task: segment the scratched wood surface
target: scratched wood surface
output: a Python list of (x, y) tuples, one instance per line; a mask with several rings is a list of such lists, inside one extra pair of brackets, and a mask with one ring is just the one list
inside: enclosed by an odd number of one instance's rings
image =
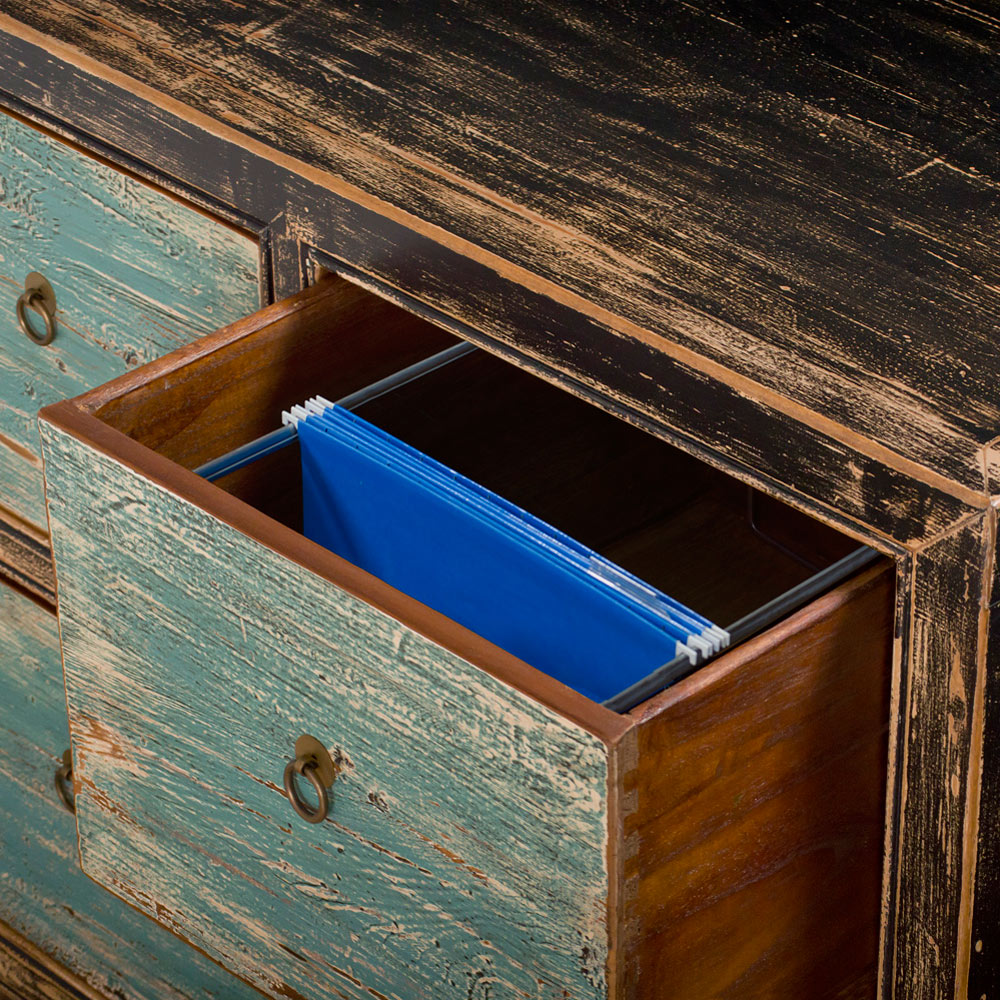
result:
[[(995, 416), (995, 262), (988, 234), (994, 213), (995, 17), (984, 5), (908, 4), (813, 6), (775, 16), (765, 7), (676, 6), (635, 30), (644, 8), (573, 10), (572, 22), (551, 4), (528, 26), (515, 14), (452, 6), (443, 31), (435, 7), (407, 13), (406, 22), (362, 8), (276, 4), (228, 11), (222, 27), (202, 8), (91, 0), (34, 7), (25, 0), (2, 0), (3, 88), (245, 211), (284, 216), (288, 233), (329, 249), (410, 295), (435, 302), (576, 389), (614, 407), (822, 515), (917, 550), (985, 508), (1000, 479)], [(905, 714), (910, 687), (931, 690), (903, 735), (928, 766), (898, 779), (905, 748), (893, 747), (886, 935), (889, 965), (900, 946), (902, 996), (950, 996), (958, 981), (938, 964), (963, 948), (928, 948), (925, 926), (958, 928), (968, 912), (971, 871), (983, 887), (997, 884), (968, 850), (982, 818), (970, 793), (963, 819), (947, 800), (952, 775), (975, 792), (977, 717), (963, 730), (951, 730), (946, 643), (908, 643), (911, 606), (945, 619), (967, 595), (962, 564), (947, 587), (933, 574), (903, 575), (897, 684)], [(895, 801), (905, 793), (958, 824), (925, 856), (924, 837), (895, 833)], [(980, 982), (1000, 968), (988, 943), (975, 957)], [(328, 16), (351, 30), (316, 31)], [(629, 52), (636, 70), (623, 79), (618, 67)], [(964, 611), (958, 625), (971, 664)], [(490, 156), (494, 136), (505, 145), (503, 157)], [(608, 95), (638, 114), (620, 115)], [(599, 84), (614, 65), (614, 87)], [(985, 630), (974, 655), (984, 661)]]
[[(583, 298), (504, 259), (330, 175), (313, 173), (267, 146), (220, 127), (167, 96), (144, 90), (47, 37), (6, 21), (0, 15), (0, 41), (0, 85), (23, 112), (64, 130), (82, 140), (96, 135), (113, 155), (123, 155), (165, 183), (205, 192), (244, 215), (283, 224), (285, 235), (274, 244), (291, 252), (300, 242), (329, 251), (308, 253), (336, 271), (345, 266), (377, 282), (384, 294), (400, 297), (417, 311), (434, 310), (443, 323), (457, 326), (467, 339), (487, 344), (606, 408), (618, 408), (656, 433), (681, 441), (707, 459), (779, 485), (826, 518), (848, 518), (903, 542), (934, 536), (965, 517), (985, 499), (858, 435), (843, 435), (840, 425), (813, 418), (809, 411), (745, 379), (728, 379), (725, 369), (659, 337), (648, 338), (639, 326), (592, 307)], [(277, 277), (286, 289), (301, 273), (296, 265)]]
[[(257, 242), (231, 228), (9, 116), (0, 114), (0, 363), (0, 502), (36, 526), (46, 527), (36, 416), (39, 407), (88, 389), (259, 307)], [(58, 332), (52, 344), (43, 348), (31, 343), (18, 327), (14, 306), (30, 271), (41, 271), (53, 286), (58, 301)]]
[(975, 490), (997, 481), (998, 467), (984, 470), (984, 449), (1000, 428), (992, 331), (1000, 306), (997, 259), (989, 238), (997, 193), (995, 92), (1000, 23), (987, 3), (818, 4), (791, 11), (705, 0), (697, 4), (643, 5), (547, 3), (544, 7), (494, 9), (468, 2), (403, 10), (279, 1), (212, 9), (193, 1), (165, 6), (149, 0), (68, 0), (44, 5), (5, 0), (1, 9), (186, 105), (458, 234), (666, 340), (678, 344), (837, 425), (843, 438), (858, 433)]
[[(273, 996), (366, 997), (603, 997), (607, 954), (607, 761), (602, 741), (461, 659), (54, 427), (42, 423), (49, 505), (60, 594), (61, 626), (76, 763), (82, 787), (77, 799), (84, 869)], [(304, 731), (318, 736), (341, 763), (330, 819), (316, 827), (295, 819), (279, 785), (294, 740)]]
[(74, 819), (58, 802), (53, 783), (54, 772), (69, 741), (57, 624), (54, 615), (14, 589), (0, 583), (0, 921), (82, 979), (92, 994), (115, 1000), (176, 1000), (202, 998), (249, 1000), (259, 994), (93, 882), (80, 870)]

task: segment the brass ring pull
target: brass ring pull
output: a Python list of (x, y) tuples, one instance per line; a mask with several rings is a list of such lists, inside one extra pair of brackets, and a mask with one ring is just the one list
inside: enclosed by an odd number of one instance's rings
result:
[[(46, 279), (39, 272), (31, 272), (25, 280), (25, 291), (17, 298), (16, 309), (17, 318), (21, 329), (32, 342), (40, 346), (48, 345), (54, 339), (56, 331), (56, 304), (55, 293)], [(29, 320), (27, 313), (28, 308), (42, 316), (45, 323), (45, 334), (38, 334)]]
[[(303, 735), (296, 741), (295, 748), (296, 758), (288, 762), (284, 770), (283, 785), (292, 807), (298, 816), (310, 823), (321, 823), (327, 818), (329, 810), (329, 798), (327, 790), (336, 778), (336, 770), (327, 750), (319, 741), (308, 735)], [(310, 782), (318, 797), (318, 805), (313, 809), (299, 794), (296, 778), (298, 774)]]
[(71, 751), (67, 748), (62, 755), (62, 762), (55, 772), (54, 781), (55, 787), (60, 799), (65, 807), (70, 813), (75, 814), (76, 810), (73, 788), (73, 772)]

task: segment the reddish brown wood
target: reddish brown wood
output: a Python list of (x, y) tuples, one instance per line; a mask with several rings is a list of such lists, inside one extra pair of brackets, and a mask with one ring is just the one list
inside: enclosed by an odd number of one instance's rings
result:
[(624, 821), (626, 996), (638, 1000), (785, 997), (873, 997), (876, 990), (894, 578), (883, 563), (635, 710), (637, 767), (625, 776), (624, 796), (631, 809)]
[(189, 469), (279, 427), (281, 410), (318, 394), (334, 399), (451, 345), (455, 339), (440, 329), (342, 279), (330, 276), (298, 295), (268, 307), (79, 398), (82, 405), (133, 438)]

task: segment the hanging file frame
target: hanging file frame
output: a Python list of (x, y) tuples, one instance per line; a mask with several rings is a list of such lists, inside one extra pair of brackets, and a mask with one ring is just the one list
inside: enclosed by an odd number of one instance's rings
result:
[[(731, 644), (741, 642), (765, 630), (878, 559), (880, 554), (866, 546), (861, 546), (722, 630), (716, 625), (716, 630), (731, 637)], [(659, 665), (631, 684), (603, 699), (593, 699), (612, 710), (623, 714), (660, 691), (688, 676), (725, 649), (728, 643), (712, 642), (700, 657), (683, 652)], [(198, 467), (193, 471), (211, 481), (215, 481), (277, 451), (298, 442), (298, 422), (308, 415), (309, 408), (304, 404), (282, 413), (283, 426)], [(356, 410), (365, 404), (481, 350), (470, 343), (462, 342), (338, 399), (334, 405), (325, 399), (312, 407), (335, 405), (347, 410)], [(603, 560), (612, 573), (617, 568)]]

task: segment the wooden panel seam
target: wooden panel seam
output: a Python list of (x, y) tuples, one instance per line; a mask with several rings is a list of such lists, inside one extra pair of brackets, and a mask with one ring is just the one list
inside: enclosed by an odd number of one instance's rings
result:
[(980, 602), (977, 672), (972, 717), (969, 761), (966, 786), (966, 806), (963, 827), (964, 844), (958, 934), (958, 945), (955, 980), (955, 997), (967, 998), (972, 948), (973, 923), (979, 839), (980, 805), (985, 737), (985, 707), (987, 664), (994, 569), (993, 561), (997, 540), (997, 511), (990, 507), (984, 519), (984, 529), (987, 557), (984, 561), (981, 604)]

